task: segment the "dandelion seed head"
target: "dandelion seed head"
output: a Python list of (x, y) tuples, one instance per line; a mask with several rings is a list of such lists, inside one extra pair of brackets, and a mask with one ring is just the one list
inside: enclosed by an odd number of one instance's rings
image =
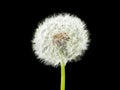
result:
[(90, 42), (89, 37), (89, 33), (84, 22), (79, 18), (73, 15), (71, 15), (66, 13), (64, 14), (60, 14), (49, 17), (44, 20), (42, 24), (41, 22), (38, 26), (38, 27), (35, 32), (34, 37), (32, 41), (33, 47), (33, 49), (35, 53), (38, 58), (39, 59), (44, 63), (48, 65), (57, 66), (63, 61), (65, 64), (70, 61), (75, 60), (76, 60), (77, 55), (82, 56), (84, 51), (87, 50), (89, 42)]

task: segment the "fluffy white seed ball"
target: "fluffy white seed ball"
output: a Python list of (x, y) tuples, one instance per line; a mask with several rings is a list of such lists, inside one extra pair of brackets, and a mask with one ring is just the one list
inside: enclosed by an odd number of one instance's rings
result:
[(39, 59), (43, 62), (48, 65), (57, 66), (62, 62), (66, 63), (72, 60), (76, 60), (76, 58), (78, 55), (82, 56), (84, 51), (87, 50), (89, 39), (89, 35), (88, 31), (85, 26), (85, 23), (79, 18), (73, 15), (67, 14), (66, 13), (64, 14), (55, 15), (51, 17), (45, 19), (44, 22), (40, 23), (38, 27), (35, 32), (34, 37), (32, 41), (33, 45), (33, 49), (38, 58)]

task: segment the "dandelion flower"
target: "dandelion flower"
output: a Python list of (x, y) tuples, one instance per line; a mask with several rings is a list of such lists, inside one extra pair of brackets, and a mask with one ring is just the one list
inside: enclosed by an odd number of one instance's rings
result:
[(89, 41), (89, 33), (84, 22), (79, 18), (76, 16), (65, 13), (64, 14), (60, 14), (56, 15), (46, 18), (43, 22), (38, 25), (38, 27), (35, 32), (34, 37), (32, 41), (33, 45), (33, 49), (38, 59), (39, 59), (44, 63), (47, 65), (49, 65), (56, 66), (61, 65), (61, 90), (65, 90), (65, 67), (66, 63), (71, 61), (74, 60), (78, 60), (75, 58), (79, 55), (80, 56), (82, 56), (85, 50), (87, 50)]

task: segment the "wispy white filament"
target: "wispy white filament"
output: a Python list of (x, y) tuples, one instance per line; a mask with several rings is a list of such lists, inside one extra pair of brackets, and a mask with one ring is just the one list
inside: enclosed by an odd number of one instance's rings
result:
[(45, 19), (44, 22), (40, 23), (38, 27), (35, 32), (34, 37), (32, 41), (33, 45), (33, 49), (38, 58), (39, 59), (43, 62), (48, 65), (57, 66), (61, 63), (62, 59), (65, 64), (70, 61), (72, 60), (76, 60), (76, 58), (78, 55), (82, 56), (84, 51), (87, 50), (88, 46), (89, 38), (89, 34), (88, 30), (87, 30), (84, 22), (79, 18), (73, 15), (67, 14), (58, 14), (60, 15), (55, 15), (51, 17)]

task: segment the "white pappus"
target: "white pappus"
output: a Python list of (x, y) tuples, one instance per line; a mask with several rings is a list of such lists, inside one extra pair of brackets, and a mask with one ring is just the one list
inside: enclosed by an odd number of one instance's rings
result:
[(48, 65), (57, 66), (63, 61), (65, 65), (68, 61), (75, 60), (78, 55), (82, 56), (85, 50), (87, 50), (90, 41), (89, 37), (89, 33), (84, 22), (79, 18), (76, 16), (65, 13), (63, 14), (53, 15), (53, 16), (46, 18), (43, 22), (38, 25), (38, 27), (35, 32), (32, 42), (32, 46), (35, 53), (38, 58), (39, 59), (43, 62)]

